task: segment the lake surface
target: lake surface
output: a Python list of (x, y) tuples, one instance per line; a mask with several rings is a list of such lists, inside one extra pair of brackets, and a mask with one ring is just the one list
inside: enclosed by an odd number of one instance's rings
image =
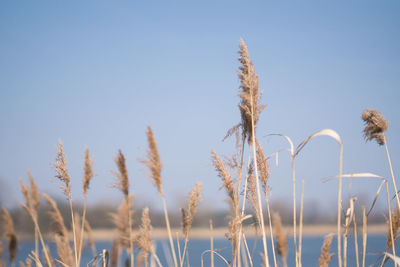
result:
[[(303, 238), (302, 259), (303, 266), (318, 266), (318, 260), (322, 243), (323, 243), (324, 236), (309, 236)], [(210, 247), (210, 242), (206, 239), (194, 239), (189, 241), (188, 249), (190, 265), (192, 267), (201, 267), (201, 256), (203, 253), (204, 266), (210, 266), (210, 253), (206, 252)], [(366, 266), (379, 266), (382, 254), (386, 246), (386, 236), (382, 235), (368, 235), (367, 247)], [(262, 262), (259, 254), (262, 250), (262, 243), (260, 239), (256, 240), (250, 237), (247, 241), (252, 257), (254, 266), (261, 266)], [(231, 243), (226, 239), (214, 239), (214, 249), (224, 257), (229, 260), (231, 257)], [(155, 243), (157, 254), (164, 266), (169, 266), (170, 258), (165, 256), (169, 248), (169, 242), (166, 240), (157, 240)], [(34, 242), (30, 241), (21, 241), (18, 246), (18, 261), (25, 259), (30, 251), (34, 249)], [(354, 240), (354, 238), (349, 238), (348, 243), (348, 266), (356, 266)], [(288, 266), (295, 266), (294, 261), (293, 239), (289, 237), (288, 244), (289, 248), (288, 259)], [(90, 248), (86, 247), (83, 253), (81, 266), (86, 266), (87, 263), (91, 261), (93, 257)], [(106, 242), (96, 242), (96, 248), (99, 253), (104, 249), (110, 250), (111, 242)], [(272, 250), (270, 240), (268, 240), (268, 247), (271, 266), (273, 266)], [(215, 255), (215, 266), (226, 266), (226, 264)], [(331, 248), (331, 252), (336, 254), (337, 250), (336, 241), (333, 237)], [(55, 258), (56, 252), (55, 244), (49, 243), (51, 253)], [(360, 237), (358, 242), (360, 263), (361, 262), (362, 241)], [(337, 266), (337, 258), (335, 254), (329, 266)], [(8, 258), (8, 251), (4, 251), (3, 259)], [(400, 251), (399, 246), (396, 246), (396, 251)], [(394, 265), (388, 261), (387, 266)], [(277, 264), (281, 266), (279, 257)], [(255, 251), (252, 250), (255, 244)], [(126, 256), (124, 252), (123, 257)], [(8, 262), (7, 266), (10, 266)]]

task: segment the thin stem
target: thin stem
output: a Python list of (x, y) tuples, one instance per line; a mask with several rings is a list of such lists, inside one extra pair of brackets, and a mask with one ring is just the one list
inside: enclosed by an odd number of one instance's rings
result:
[(342, 196), (342, 179), (343, 159), (343, 145), (344, 144), (340, 143), (340, 154), (339, 173), (338, 197), (337, 208), (337, 235), (338, 257), (338, 261), (339, 267), (342, 267), (342, 263), (341, 244), (341, 214), (342, 206), (341, 208)]
[(267, 194), (267, 192), (265, 192), (265, 196), (267, 207), (267, 211), (268, 215), (269, 223), (270, 236), (272, 249), (274, 262), (274, 266), (276, 267), (278, 266), (277, 263), (275, 250), (273, 234), (272, 225), (271, 215), (270, 210), (269, 200)]
[(79, 240), (78, 261), (77, 267), (78, 266), (80, 266), (82, 250), (83, 237), (84, 233), (84, 229), (86, 213), (87, 205), (87, 199), (85, 195), (84, 197), (84, 206), (82, 218), (81, 229), (81, 234), (80, 236), (81, 240)]
[(250, 264), (251, 267), (253, 267), (252, 257), (251, 257), (249, 249), (247, 243), (245, 236), (244, 232), (243, 234), (242, 232), (243, 236), (243, 241), (245, 245), (246, 251)]
[(387, 157), (390, 169), (393, 185), (395, 190), (395, 194), (397, 202), (397, 207), (399, 210), (400, 206), (400, 200), (398, 194), (398, 192), (394, 176), (393, 168), (392, 167), (390, 155), (388, 149), (386, 136), (384, 136), (384, 141)]
[(126, 201), (128, 201), (127, 206), (128, 204), (128, 217), (129, 231), (129, 235), (130, 257), (130, 266), (133, 267), (134, 265), (134, 258), (133, 241), (132, 224), (132, 215), (131, 206), (131, 202), (129, 196), (128, 198), (127, 196)]
[(211, 260), (211, 267), (214, 267), (214, 251), (213, 234), (213, 225), (212, 220), (209, 221), (210, 229), (210, 244), (211, 256), (210, 254)]
[(298, 262), (300, 267), (302, 266), (302, 246), (303, 228), (303, 219), (304, 201), (304, 179), (302, 179), (301, 197), (300, 212), (300, 216), (299, 236), (299, 244), (298, 255), (299, 259)]
[[(239, 208), (240, 190), (241, 186), (242, 174), (243, 163), (244, 153), (245, 142), (245, 138), (243, 136), (242, 143), (241, 158), (240, 167), (238, 171), (237, 191), (237, 201), (238, 203), (237, 208)], [(242, 223), (241, 223), (239, 228), (239, 232), (237, 233), (238, 237), (237, 255), (238, 259), (237, 261), (238, 263), (238, 267), (242, 266), (241, 265), (240, 255), (241, 237), (242, 227)], [(245, 202), (246, 194), (246, 188), (243, 199), (243, 202)], [(247, 182), (246, 180), (245, 184)]]
[(180, 245), (179, 241), (180, 242), (178, 234), (178, 232), (176, 232), (176, 238), (178, 253), (179, 258), (180, 262), (180, 266), (182, 267), (183, 266), (184, 256), (185, 251), (186, 247), (186, 235), (185, 238), (185, 243), (184, 248), (185, 246), (184, 251), (182, 255), (180, 249)]
[(294, 155), (291, 155), (292, 174), (293, 190), (293, 235), (295, 254), (295, 261), (296, 267), (298, 267), (298, 259), (297, 240), (297, 220), (296, 201), (296, 185), (295, 172), (295, 168)]
[[(389, 220), (390, 236), (392, 240), (392, 250), (394, 257), (395, 255), (394, 236), (393, 232), (392, 221), (392, 217), (390, 201), (389, 196), (388, 182), (386, 181), (385, 180), (386, 188), (386, 193), (388, 209)], [(384, 265), (387, 255), (387, 253), (385, 253), (382, 261), (380, 267), (381, 267)], [(396, 264), (395, 265), (396, 267)]]
[(359, 260), (358, 243), (357, 227), (356, 218), (355, 220), (355, 216), (353, 213), (353, 217), (354, 233), (354, 240), (355, 250), (356, 262), (356, 266), (359, 267)]
[(70, 209), (72, 221), (72, 228), (73, 236), (74, 246), (74, 250), (75, 262), (76, 266), (79, 266), (78, 263), (77, 249), (76, 232), (74, 218), (73, 208), (72, 203), (72, 198), (70, 194), (70, 192), (68, 196), (70, 207)]
[(363, 215), (363, 245), (362, 262), (362, 267), (365, 267), (366, 248), (367, 242), (367, 217), (365, 212), (366, 212), (365, 206), (364, 205), (362, 209)]
[(175, 251), (174, 244), (172, 237), (170, 225), (167, 209), (165, 198), (163, 194), (162, 193), (161, 197), (163, 205), (164, 213), (166, 224), (168, 234), (169, 238), (169, 240), (171, 248), (171, 253), (173, 257), (174, 265), (175, 267), (179, 266), (177, 264), (177, 260)]

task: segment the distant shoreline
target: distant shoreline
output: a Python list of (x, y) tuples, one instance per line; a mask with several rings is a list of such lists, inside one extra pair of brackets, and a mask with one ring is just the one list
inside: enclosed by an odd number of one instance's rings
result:
[[(323, 236), (332, 233), (336, 233), (337, 229), (337, 225), (305, 225), (303, 228), (303, 236)], [(92, 232), (93, 239), (96, 241), (110, 241), (117, 237), (117, 230), (113, 229), (93, 229)], [(192, 228), (189, 234), (191, 239), (210, 239), (210, 228)], [(369, 225), (367, 229), (368, 235), (386, 235), (387, 231), (387, 224), (379, 224), (377, 225)], [(169, 237), (165, 228), (153, 228), (152, 233), (152, 239), (165, 239)], [(225, 234), (228, 233), (228, 228), (224, 227), (213, 229), (213, 238), (225, 238)], [(247, 237), (253, 237), (257, 235), (253, 227), (245, 227), (244, 232)], [(172, 228), (171, 230), (175, 238), (177, 232), (180, 238), (183, 238), (183, 236), (181, 228)], [(21, 234), (17, 236), (20, 240), (32, 240), (33, 236), (26, 234)], [(293, 233), (292, 227), (287, 226), (283, 228), (291, 237)], [(44, 235), (46, 239), (52, 239), (53, 234)], [(72, 234), (70, 231), (69, 237), (72, 241)], [(360, 233), (362, 227), (358, 227), (358, 232)], [(135, 235), (136, 231), (134, 230), (133, 234)], [(351, 234), (354, 232), (351, 229)], [(269, 237), (269, 230), (267, 234)]]
[[(337, 229), (337, 225), (307, 225), (303, 227), (303, 236), (322, 236), (326, 235), (330, 233), (336, 233)], [(104, 229), (93, 230), (93, 237), (96, 241), (100, 241), (111, 240), (117, 236), (116, 230)], [(210, 229), (206, 228), (194, 228), (190, 230), (190, 239), (210, 239)], [(369, 235), (375, 235), (379, 234), (386, 235), (387, 231), (387, 224), (380, 224), (378, 225), (368, 225), (367, 231)], [(165, 228), (154, 228), (152, 232), (152, 238), (159, 239), (168, 238), (167, 232)], [(221, 228), (217, 228), (213, 229), (213, 238), (225, 238), (225, 235), (229, 230), (225, 227)], [(245, 235), (249, 237), (254, 237), (256, 233), (253, 227), (246, 227), (244, 230)], [(178, 233), (181, 239), (183, 236), (181, 228), (175, 228), (171, 230), (173, 234)], [(292, 231), (292, 227), (284, 227), (285, 231), (291, 236), (293, 232)], [(353, 233), (353, 230), (350, 232)]]

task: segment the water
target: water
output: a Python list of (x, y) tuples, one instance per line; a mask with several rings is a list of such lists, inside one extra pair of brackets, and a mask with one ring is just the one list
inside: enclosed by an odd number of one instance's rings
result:
[[(210, 253), (206, 251), (210, 249), (210, 243), (208, 239), (194, 239), (189, 241), (188, 248), (190, 267), (200, 267), (202, 254), (205, 266), (210, 266)], [(318, 266), (318, 259), (320, 254), (320, 250), (324, 237), (320, 236), (309, 236), (303, 238), (302, 260), (303, 266)], [(372, 265), (379, 266), (382, 254), (386, 246), (386, 237), (383, 235), (368, 235), (367, 247), (366, 266)], [(263, 250), (261, 239), (255, 240), (250, 237), (247, 241), (252, 257), (254, 266), (261, 266), (262, 262), (259, 253)], [(230, 242), (226, 239), (214, 239), (214, 249), (228, 261), (231, 257), (231, 249)], [(164, 240), (158, 240), (155, 242), (156, 250), (161, 262), (164, 266), (168, 266), (168, 262), (172, 260), (165, 256), (165, 251), (168, 251), (169, 243), (166, 239)], [(21, 241), (18, 246), (18, 252), (17, 261), (25, 260), (30, 251), (34, 249), (34, 242), (30, 241)], [(354, 238), (349, 238), (348, 243), (348, 266), (356, 266), (354, 242)], [(288, 266), (295, 266), (294, 260), (293, 239), (289, 236), (289, 252), (287, 257), (288, 261)], [(93, 257), (90, 248), (86, 247), (83, 252), (82, 259), (82, 266), (86, 266), (87, 263), (91, 261)], [(99, 253), (104, 249), (110, 250), (111, 242), (96, 242), (96, 248)], [(214, 256), (215, 266), (227, 266), (218, 256)], [(272, 250), (270, 240), (268, 240), (268, 247), (270, 258), (270, 262), (273, 266)], [(56, 248), (54, 243), (49, 243), (50, 250), (53, 257), (56, 255)], [(332, 241), (331, 252), (336, 254), (337, 248), (335, 237)], [(332, 258), (330, 266), (337, 266), (337, 258), (336, 255)], [(362, 241), (359, 237), (359, 257), (361, 262)], [(9, 256), (6, 251), (3, 256), (4, 261)], [(395, 250), (400, 251), (397, 245)], [(281, 263), (278, 256), (278, 264)], [(127, 256), (124, 252), (123, 257)], [(10, 266), (8, 262), (6, 266)], [(253, 250), (255, 244), (255, 249)]]

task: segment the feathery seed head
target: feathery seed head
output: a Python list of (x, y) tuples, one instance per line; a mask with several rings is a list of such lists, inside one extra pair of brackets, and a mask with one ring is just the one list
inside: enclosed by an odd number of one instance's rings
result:
[(84, 161), (84, 167), (83, 186), (83, 193), (85, 197), (87, 195), (87, 191), (89, 188), (90, 180), (96, 176), (93, 172), (92, 168), (94, 163), (94, 159), (90, 159), (90, 152), (88, 147), (87, 146), (85, 150)]
[(229, 197), (229, 201), (233, 210), (235, 210), (235, 208), (237, 204), (235, 191), (233, 181), (231, 176), (227, 169), (219, 157), (217, 153), (213, 150), (211, 151), (212, 155), (212, 162), (217, 172), (219, 177), (221, 178), (223, 183), (222, 187), (224, 187)]
[(28, 175), (30, 183), (30, 191), (29, 189), (30, 197), (32, 202), (32, 206), (35, 212), (37, 213), (40, 203), (40, 194), (36, 183), (31, 172), (29, 171), (28, 170)]
[(252, 137), (253, 125), (255, 129), (260, 114), (265, 107), (265, 105), (258, 105), (261, 100), (261, 94), (259, 93), (258, 82), (258, 77), (255, 73), (255, 69), (253, 64), (250, 59), (247, 47), (242, 39), (240, 40), (239, 61), (242, 65), (239, 67), (238, 76), (241, 82), (240, 89), (241, 89), (239, 95), (241, 99), (239, 106), (242, 122), (241, 122), (243, 138), (247, 137), (249, 143), (253, 142)]
[(147, 136), (149, 146), (147, 152), (147, 158), (141, 160), (142, 164), (143, 163), (150, 169), (152, 181), (153, 185), (156, 186), (157, 189), (160, 194), (163, 195), (162, 183), (161, 174), (162, 169), (162, 165), (158, 151), (157, 146), (157, 144), (154, 137), (152, 129), (150, 126), (147, 126), (146, 136)]
[(9, 254), (9, 258), (10, 262), (13, 262), (16, 257), (17, 253), (17, 247), (18, 241), (15, 233), (13, 221), (11, 216), (9, 212), (4, 207), (3, 210), (3, 218), (5, 225), (5, 229), (6, 235), (8, 239)]
[(125, 198), (127, 198), (129, 194), (129, 183), (128, 172), (126, 166), (126, 162), (125, 157), (120, 149), (119, 151), (118, 149), (118, 154), (116, 158), (115, 157), (115, 162), (117, 166), (119, 172), (110, 172), (115, 176), (116, 176), (117, 180), (112, 186), (117, 188), (119, 190), (124, 194)]
[(321, 248), (321, 252), (319, 260), (318, 259), (319, 265), (321, 267), (328, 267), (329, 263), (334, 255), (334, 254), (329, 253), (330, 248), (333, 236), (333, 234), (329, 234), (329, 235), (325, 237), (323, 244)]
[(55, 169), (56, 173), (55, 177), (61, 181), (61, 183), (59, 183), (59, 185), (64, 194), (69, 198), (71, 197), (70, 184), (70, 178), (68, 173), (66, 157), (63, 150), (63, 144), (60, 140), (57, 147), (56, 145), (56, 153), (57, 151), (56, 162), (52, 165)]
[(277, 241), (277, 249), (278, 253), (284, 261), (286, 258), (288, 249), (287, 242), (288, 234), (284, 231), (282, 226), (281, 219), (280, 215), (277, 213), (275, 213), (273, 217), (274, 226), (275, 230), (275, 234)]
[(363, 119), (365, 123), (364, 134), (366, 141), (371, 141), (369, 140), (375, 139), (379, 145), (384, 145), (385, 143), (385, 138), (384, 133), (387, 129), (389, 124), (385, 119), (380, 111), (375, 109), (366, 109), (362, 114), (362, 119)]

